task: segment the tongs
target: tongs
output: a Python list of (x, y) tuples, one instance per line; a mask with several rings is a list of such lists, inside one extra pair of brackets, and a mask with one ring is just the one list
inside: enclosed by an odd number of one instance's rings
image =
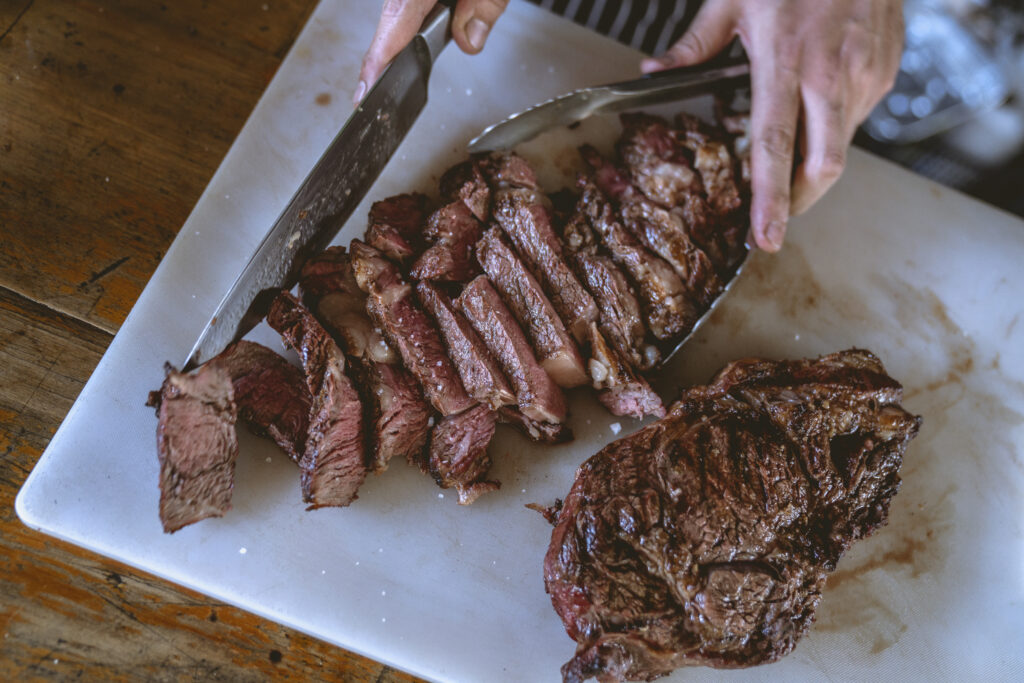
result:
[(749, 83), (750, 66), (745, 57), (730, 57), (690, 67), (682, 67), (649, 74), (634, 80), (579, 89), (535, 105), (488, 127), (469, 143), (469, 152), (474, 153), (511, 148), (534, 137), (543, 131), (559, 126), (569, 126), (596, 114), (615, 113), (646, 106), (685, 99), (699, 95), (731, 90)]

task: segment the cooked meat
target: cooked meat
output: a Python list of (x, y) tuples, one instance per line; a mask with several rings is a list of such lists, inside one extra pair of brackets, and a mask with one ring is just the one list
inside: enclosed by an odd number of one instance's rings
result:
[(641, 113), (627, 113), (620, 116), (624, 131), (616, 146), (635, 186), (651, 200), (667, 207), (676, 206), (679, 195), (700, 191), (700, 180), (695, 173), (683, 147), (677, 143), (666, 121), (658, 117)]
[(524, 188), (537, 190), (539, 188), (535, 172), (525, 159), (513, 153), (494, 153), (482, 161), (481, 167), (492, 189)]
[(485, 272), (529, 337), (541, 366), (559, 386), (568, 387), (581, 386), (588, 381), (579, 350), (555, 311), (553, 306), (522, 262), (505, 242), (497, 228), (490, 228), (477, 245), (477, 257)]
[(420, 383), (424, 393), (435, 409), (443, 415), (452, 415), (467, 409), (476, 403), (467, 395), (456, 370), (446, 353), (440, 335), (427, 316), (415, 303), (410, 286), (403, 281), (396, 267), (382, 256), (378, 251), (355, 239), (350, 246), (354, 272), (359, 287), (368, 294), (367, 311), (390, 343), (399, 353), (406, 367)]
[(579, 344), (585, 343), (589, 324), (598, 318), (598, 310), (594, 300), (570, 269), (563, 256), (561, 245), (554, 231), (550, 212), (534, 190), (504, 189), (495, 193), (494, 218), (500, 225), (532, 275), (541, 283), (555, 310)]
[(449, 297), (436, 286), (428, 282), (422, 282), (417, 285), (418, 298), (424, 309), (433, 316), (439, 327), (450, 357), (459, 373), (465, 388), (473, 399), (494, 409), (504, 405), (515, 405), (516, 399), (497, 361), (462, 313), (456, 309)]
[(357, 491), (366, 476), (362, 405), (356, 390), (345, 373), (345, 361), (341, 350), (312, 314), (289, 292), (281, 292), (272, 302), (266, 320), (299, 355), (312, 401), (309, 429), (304, 452), (300, 462), (303, 499), (313, 508), (328, 506), (348, 506), (357, 496)]
[(677, 213), (669, 211), (645, 198), (637, 198), (622, 204), (620, 211), (623, 223), (646, 247), (669, 263), (682, 280), (687, 296), (699, 311), (706, 309), (722, 291), (723, 286), (708, 255), (691, 241), (681, 216)]
[(542, 422), (562, 423), (566, 416), (566, 406), (564, 396), (558, 386), (539, 364), (525, 336), (499, 295), (485, 276), (478, 276), (466, 286), (455, 303), (464, 314), (501, 366), (515, 393), (519, 410), (529, 418)]
[(578, 207), (611, 256), (630, 276), (637, 286), (647, 327), (658, 340), (671, 340), (688, 332), (701, 313), (693, 301), (689, 300), (682, 281), (669, 264), (643, 247), (634, 235), (621, 224), (606, 196), (589, 178), (581, 177), (578, 184), (581, 194)]
[(509, 406), (503, 406), (497, 410), (497, 417), (500, 422), (511, 426), (531, 440), (539, 443), (554, 444), (566, 443), (572, 441), (574, 437), (571, 429), (564, 423), (558, 424), (540, 421), (527, 417), (517, 408)]
[(168, 364), (165, 368), (166, 375), (160, 392), (151, 392), (147, 404), (156, 408), (158, 417), (157, 442), (160, 467), (160, 517), (165, 533), (172, 533), (185, 526), (207, 518), (223, 516), (230, 506), (238, 447), (235, 426), (237, 414), (230, 377), (222, 368), (204, 365), (193, 375), (182, 374)]
[(369, 215), (369, 223), (365, 237), (367, 243), (384, 253), (387, 257), (403, 265), (414, 255), (421, 251), (423, 224), (429, 211), (429, 199), (424, 195), (417, 193), (409, 193), (395, 196), (373, 203)]
[(734, 174), (734, 160), (724, 142), (709, 141), (694, 146), (694, 166), (699, 171), (709, 203), (718, 214), (724, 216), (740, 208), (742, 203)]
[(377, 473), (383, 471), (394, 456), (402, 457), (411, 462), (419, 462), (427, 443), (431, 410), (423, 397), (416, 380), (400, 365), (398, 357), (375, 328), (366, 311), (367, 295), (358, 288), (349, 256), (342, 247), (332, 247), (304, 264), (300, 281), (304, 302), (337, 341), (350, 362), (351, 377), (355, 382), (364, 406), (364, 422), (368, 436), (367, 467)]
[(903, 453), (921, 421), (898, 406), (902, 390), (870, 352), (851, 350), (808, 361), (743, 360), (729, 365), (707, 386), (688, 389), (662, 420), (604, 448), (580, 467), (560, 513), (545, 560), (545, 586), (570, 636), (579, 643), (575, 656), (561, 669), (565, 680), (574, 682), (596, 675), (601, 681), (650, 680), (686, 665), (741, 667), (774, 661), (791, 651), (812, 622), (827, 576), (849, 545), (885, 523), (891, 498), (897, 491)]
[(454, 166), (444, 173), (440, 180), (440, 189), (442, 197), (448, 202), (462, 201), (477, 219), (482, 222), (488, 222), (490, 211), (490, 189), (483, 174), (480, 161), (476, 159), (471, 159)]
[(375, 328), (366, 311), (366, 295), (359, 287), (355, 279), (350, 257), (344, 247), (334, 246), (308, 260), (302, 269), (299, 284), (304, 304), (330, 332), (348, 356), (386, 363), (396, 363), (399, 357), (386, 342), (380, 330)]
[(600, 311), (600, 328), (604, 336), (616, 351), (634, 366), (647, 371), (660, 361), (660, 353), (655, 346), (645, 343), (645, 329), (641, 316), (641, 310), (635, 294), (625, 275), (612, 259), (598, 252), (596, 237), (583, 214), (576, 213), (565, 225), (563, 236), (564, 242), (570, 254), (569, 259), (578, 274), (596, 300)]
[(500, 482), (484, 480), (491, 463), (487, 448), (494, 434), (495, 424), (495, 413), (486, 406), (479, 405), (462, 413), (443, 418), (432, 431), (430, 444), (429, 471), (441, 488), (455, 487), (459, 493), (459, 505), (469, 505), (484, 493), (500, 488)]
[(424, 234), (433, 244), (420, 255), (409, 272), (413, 279), (458, 282), (466, 282), (479, 273), (480, 269), (473, 256), (473, 247), (482, 234), (482, 226), (464, 202), (458, 201), (447, 205), (434, 213), (428, 220)]
[(664, 417), (665, 409), (660, 398), (645, 380), (634, 372), (629, 362), (608, 345), (596, 324), (592, 323), (590, 328), (591, 344), (591, 357), (588, 363), (593, 388), (599, 390), (598, 399), (612, 414), (619, 416), (630, 416), (640, 419), (648, 415)]
[(234, 399), (240, 415), (257, 434), (269, 436), (298, 464), (303, 454), (308, 431), (312, 398), (307, 387), (302, 371), (268, 348), (250, 341), (242, 340), (233, 344), (205, 365), (222, 369), (232, 381)]

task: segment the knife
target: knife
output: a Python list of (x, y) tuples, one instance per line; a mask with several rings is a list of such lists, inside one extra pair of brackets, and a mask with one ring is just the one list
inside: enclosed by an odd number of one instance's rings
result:
[(219, 305), (186, 358), (184, 371), (191, 370), (214, 357), (260, 322), (277, 292), (294, 286), (304, 261), (327, 246), (362, 200), (426, 104), (428, 80), (432, 66), (451, 38), (450, 27), (452, 10), (439, 3), (427, 16), (418, 34), (394, 59), (358, 106), (300, 186)]
[(682, 67), (649, 74), (638, 79), (610, 84), (579, 89), (533, 106), (487, 128), (469, 143), (469, 152), (476, 153), (511, 148), (550, 128), (574, 124), (594, 114), (619, 112), (638, 107), (678, 100), (723, 89), (738, 87), (749, 81), (750, 66), (745, 57), (730, 57), (691, 67)]

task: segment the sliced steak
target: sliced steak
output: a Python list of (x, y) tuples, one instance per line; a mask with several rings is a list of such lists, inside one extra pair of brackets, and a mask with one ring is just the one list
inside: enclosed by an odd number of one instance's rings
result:
[(473, 247), (482, 235), (483, 227), (464, 202), (457, 201), (443, 207), (431, 215), (427, 222), (425, 235), (433, 244), (419, 256), (410, 271), (410, 277), (419, 280), (430, 280), (454, 282), (467, 282), (478, 274), (480, 270), (473, 253)]
[(515, 393), (519, 410), (529, 418), (542, 422), (562, 423), (566, 416), (566, 406), (564, 396), (558, 386), (539, 364), (523, 332), (497, 292), (485, 276), (478, 276), (466, 286), (455, 303), (464, 314), (501, 366)]
[(544, 564), (546, 589), (570, 636), (578, 643), (576, 654), (562, 669), (564, 680), (576, 682), (596, 675), (601, 681), (652, 680), (682, 666), (744, 667), (774, 661), (791, 651), (810, 625), (828, 575), (849, 545), (885, 523), (891, 497), (897, 492), (904, 449), (918, 431), (921, 420), (900, 408), (901, 390), (871, 353), (849, 350), (811, 361), (740, 361), (725, 368), (709, 386), (688, 389), (664, 419), (604, 448), (581, 466), (558, 517)]
[(232, 382), (234, 399), (240, 415), (257, 434), (269, 436), (298, 464), (303, 454), (308, 431), (312, 398), (307, 387), (302, 371), (271, 350), (254, 342), (242, 340), (233, 344), (206, 365), (223, 370)]
[(365, 237), (367, 243), (379, 250), (389, 258), (404, 265), (416, 254), (422, 251), (422, 233), (423, 225), (429, 211), (429, 200), (424, 194), (410, 193), (395, 196), (376, 202), (372, 205), (369, 215), (369, 223)]
[(342, 247), (332, 247), (304, 264), (300, 281), (304, 302), (338, 342), (350, 363), (351, 375), (360, 393), (365, 410), (364, 422), (368, 436), (367, 468), (378, 473), (385, 469), (392, 458), (397, 456), (420, 465), (428, 437), (432, 411), (424, 399), (415, 378), (401, 366), (398, 356), (382, 337), (380, 330), (375, 328), (366, 311), (367, 296), (357, 285), (349, 256)]
[(457, 415), (444, 417), (432, 430), (429, 454), (429, 471), (441, 488), (455, 487), (459, 493), (459, 505), (469, 505), (484, 493), (500, 488), (500, 482), (484, 480), (491, 463), (487, 448), (494, 434), (496, 417), (494, 411), (483, 405), (478, 405), (473, 408)]
[(665, 408), (660, 398), (645, 380), (634, 372), (628, 361), (608, 345), (596, 324), (592, 323), (590, 328), (591, 342), (591, 357), (588, 363), (593, 388), (599, 390), (598, 399), (612, 414), (619, 416), (631, 416), (641, 420), (648, 415), (664, 418)]
[(537, 443), (556, 444), (571, 442), (574, 437), (571, 428), (566, 424), (545, 422), (530, 418), (523, 414), (517, 407), (505, 406), (497, 410), (497, 417), (500, 422), (511, 426), (524, 435)]
[(533, 169), (525, 159), (520, 156), (510, 152), (495, 153), (482, 160), (481, 167), (492, 189), (500, 189), (521, 188), (539, 190), (537, 178)]
[(641, 113), (629, 113), (620, 115), (624, 132), (617, 144), (617, 148), (634, 184), (649, 199), (666, 207), (676, 206), (679, 195), (690, 192), (699, 192), (701, 188), (700, 181), (685, 153), (685, 148), (679, 145), (666, 121), (659, 117)]
[(172, 533), (185, 526), (207, 518), (223, 516), (230, 506), (238, 447), (235, 426), (237, 414), (230, 377), (222, 368), (204, 365), (193, 375), (181, 374), (168, 364), (161, 392), (151, 392), (147, 404), (156, 408), (158, 417), (157, 442), (160, 467), (160, 517), (165, 533)]
[(419, 300), (425, 310), (432, 315), (437, 323), (451, 358), (469, 395), (476, 401), (496, 409), (505, 405), (514, 405), (516, 400), (498, 362), (461, 312), (457, 310), (446, 294), (430, 282), (421, 282), (416, 287)]
[(490, 210), (490, 189), (481, 168), (481, 162), (477, 159), (471, 159), (454, 166), (444, 173), (440, 180), (440, 192), (446, 202), (462, 201), (478, 220), (485, 223), (489, 220)]
[(596, 236), (582, 213), (577, 213), (565, 224), (563, 239), (570, 254), (569, 259), (581, 279), (595, 298), (600, 310), (600, 327), (604, 336), (622, 357), (628, 359), (633, 366), (646, 370), (655, 366), (660, 360), (660, 353), (655, 346), (645, 343), (645, 330), (639, 302), (625, 275), (612, 259), (598, 251)]
[(579, 344), (585, 343), (589, 324), (598, 318), (597, 304), (574, 274), (564, 259), (561, 245), (552, 226), (551, 214), (546, 205), (538, 199), (535, 190), (503, 189), (495, 193), (494, 216), (534, 277), (541, 283), (555, 310)]
[(504, 241), (498, 228), (490, 228), (477, 245), (477, 257), (485, 272), (529, 337), (541, 366), (557, 384), (563, 387), (573, 387), (585, 384), (587, 377), (578, 348), (539, 285), (522, 262)]
[(357, 491), (366, 476), (362, 405), (355, 388), (345, 373), (345, 360), (340, 348), (310, 312), (289, 292), (281, 292), (271, 304), (266, 320), (299, 355), (312, 399), (308, 437), (300, 463), (303, 498), (313, 508), (328, 506), (348, 506), (357, 496)]
[(446, 354), (440, 335), (428, 317), (415, 303), (410, 286), (403, 281), (396, 267), (376, 250), (355, 239), (351, 245), (352, 263), (358, 285), (367, 295), (367, 311), (390, 343), (399, 353), (406, 367), (419, 382), (425, 395), (437, 411), (446, 416), (462, 412), (476, 403), (468, 395), (454, 366)]
[(665, 341), (677, 338), (689, 331), (702, 312), (687, 296), (682, 281), (669, 264), (646, 249), (629, 230), (621, 224), (605, 194), (588, 178), (581, 178), (578, 185), (581, 191), (579, 208), (613, 260), (625, 270), (636, 284), (642, 305), (646, 325), (656, 339)]

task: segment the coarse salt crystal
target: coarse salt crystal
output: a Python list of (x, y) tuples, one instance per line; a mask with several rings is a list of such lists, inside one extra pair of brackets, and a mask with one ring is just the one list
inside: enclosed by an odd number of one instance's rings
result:
[(245, 547), (241, 547), (239, 550), (239, 554), (241, 554), (243, 555), (247, 553), (247, 549)]
[(265, 458), (265, 462), (270, 463), (272, 462), (272, 457), (269, 456)]
[(621, 424), (617, 422), (610, 424), (610, 428), (614, 435), (615, 434), (619, 434), (621, 430)]
[(438, 497), (439, 499), (443, 499), (444, 498), (444, 494), (442, 493), (438, 493)]

